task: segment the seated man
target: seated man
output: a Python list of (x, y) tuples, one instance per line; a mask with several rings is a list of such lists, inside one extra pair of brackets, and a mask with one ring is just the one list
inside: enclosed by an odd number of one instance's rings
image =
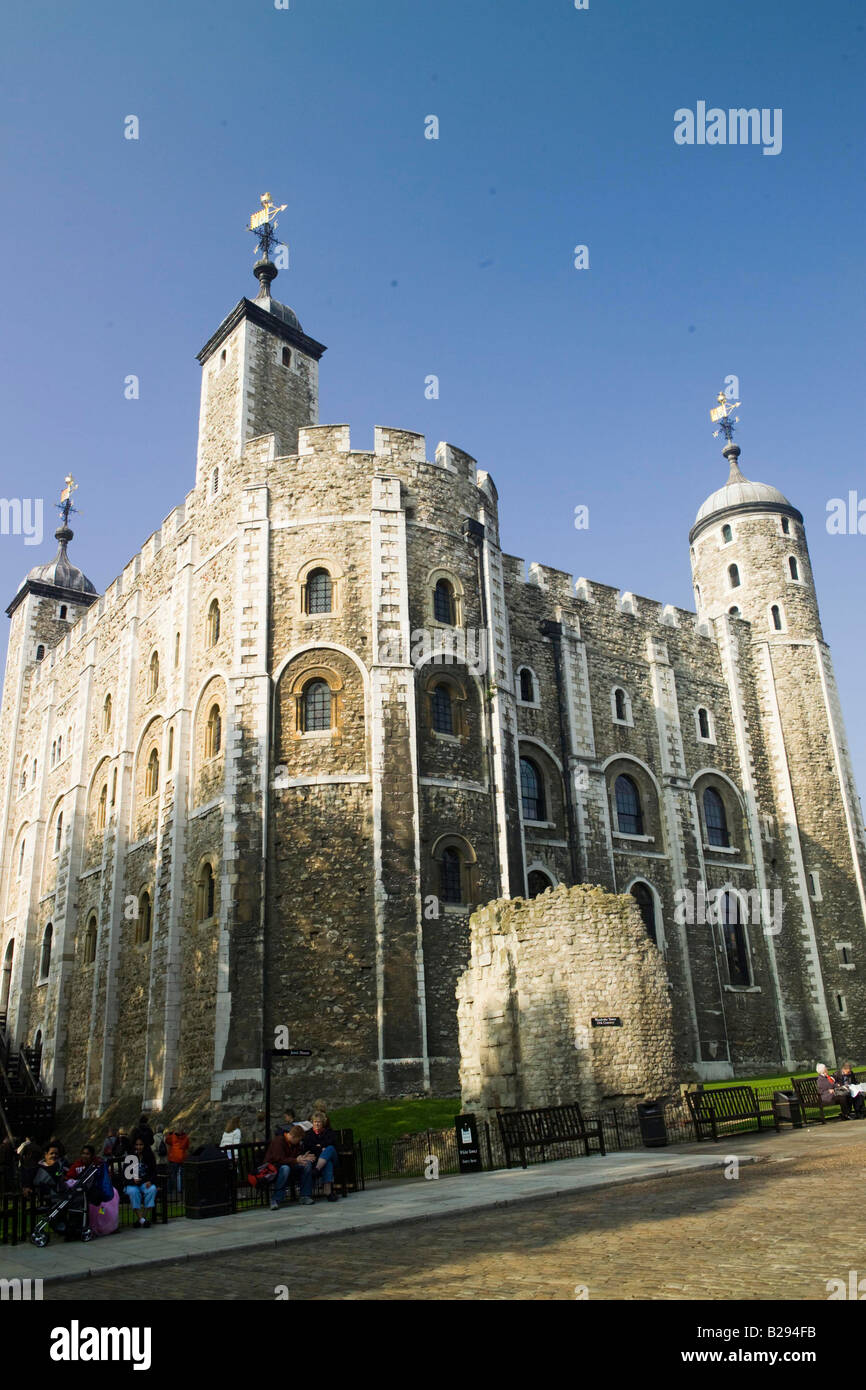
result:
[(312, 1205), (312, 1190), (315, 1177), (322, 1175), (323, 1190), (327, 1192), (327, 1201), (334, 1202), (338, 1200), (338, 1194), (333, 1191), (334, 1166), (337, 1161), (337, 1137), (329, 1127), (327, 1117), (322, 1111), (315, 1111), (312, 1118), (312, 1127), (303, 1137), (303, 1149), (299, 1161), (303, 1168), (301, 1182), (301, 1204)]
[(287, 1188), (300, 1180), (300, 1171), (298, 1164), (302, 1149), (303, 1131), (294, 1125), (286, 1127), (272, 1139), (265, 1153), (265, 1162), (272, 1164), (278, 1169), (270, 1204), (271, 1210), (277, 1210), (284, 1198)]
[(858, 1086), (857, 1081), (850, 1062), (844, 1062), (836, 1075), (836, 1087), (843, 1085), (852, 1089), (851, 1101), (852, 1101), (855, 1118), (863, 1118), (866, 1113), (866, 1104), (862, 1091)]
[(819, 1100), (822, 1107), (838, 1104), (841, 1110), (841, 1120), (849, 1120), (852, 1107), (852, 1100), (846, 1089), (842, 1091), (837, 1090), (837, 1086), (842, 1086), (843, 1082), (837, 1082), (835, 1077), (829, 1072), (825, 1064), (818, 1064), (816, 1068)]

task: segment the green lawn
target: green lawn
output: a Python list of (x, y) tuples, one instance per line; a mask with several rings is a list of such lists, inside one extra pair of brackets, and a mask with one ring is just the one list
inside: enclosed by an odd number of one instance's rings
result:
[[(751, 1086), (763, 1088), (788, 1089), (788, 1084), (792, 1078), (800, 1079), (815, 1078), (816, 1074), (815, 1069), (804, 1072), (789, 1073), (778, 1076), (764, 1076), (753, 1078), (739, 1078), (705, 1083), (705, 1090), (738, 1086)], [(859, 1074), (865, 1069), (852, 1062), (852, 1068), (855, 1074)]]
[(393, 1139), (405, 1134), (453, 1126), (455, 1116), (461, 1112), (460, 1099), (427, 1098), (369, 1102), (335, 1110), (329, 1117), (334, 1128), (352, 1128), (356, 1140)]

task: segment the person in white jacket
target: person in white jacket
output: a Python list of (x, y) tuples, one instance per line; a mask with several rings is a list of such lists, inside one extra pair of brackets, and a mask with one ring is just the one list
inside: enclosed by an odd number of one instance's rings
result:
[(227, 1151), (227, 1155), (236, 1160), (238, 1156), (237, 1147), (240, 1143), (242, 1138), (239, 1117), (235, 1117), (229, 1121), (228, 1125), (220, 1140), (220, 1147)]

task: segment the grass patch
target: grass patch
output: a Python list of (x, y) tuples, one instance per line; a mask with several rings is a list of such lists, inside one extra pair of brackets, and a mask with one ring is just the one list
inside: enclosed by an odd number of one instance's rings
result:
[[(703, 1083), (705, 1090), (723, 1089), (738, 1086), (747, 1086), (788, 1090), (791, 1079), (815, 1079), (817, 1074), (814, 1068), (804, 1072), (787, 1073), (781, 1076), (764, 1076), (753, 1078), (737, 1078)], [(852, 1069), (856, 1075), (861, 1075), (866, 1069), (856, 1064), (852, 1064)], [(831, 1067), (831, 1074), (839, 1075), (833, 1072)]]
[(389, 1140), (410, 1133), (439, 1129), (453, 1126), (455, 1116), (462, 1112), (460, 1099), (425, 1098), (369, 1102), (335, 1110), (329, 1117), (334, 1128), (352, 1128), (356, 1140), (382, 1139)]

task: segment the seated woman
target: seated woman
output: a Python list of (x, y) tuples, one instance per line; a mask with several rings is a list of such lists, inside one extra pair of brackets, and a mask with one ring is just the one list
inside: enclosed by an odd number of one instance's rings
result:
[(841, 1120), (851, 1119), (852, 1100), (847, 1088), (841, 1080), (837, 1080), (828, 1070), (825, 1064), (818, 1064), (816, 1068), (817, 1074), (817, 1084), (819, 1100), (822, 1107), (838, 1104), (841, 1110)]
[[(50, 1208), (66, 1193), (65, 1172), (58, 1148), (50, 1142), (35, 1170), (32, 1187), (38, 1206)], [(65, 1232), (67, 1227), (65, 1211), (61, 1213), (51, 1224), (58, 1233)]]
[(298, 1161), (302, 1168), (301, 1185), (301, 1205), (312, 1205), (312, 1189), (315, 1178), (321, 1176), (328, 1201), (335, 1202), (339, 1197), (333, 1190), (334, 1165), (337, 1160), (337, 1137), (328, 1124), (328, 1117), (323, 1111), (315, 1111), (312, 1117), (312, 1129), (306, 1132), (303, 1143), (303, 1149)]
[(78, 1160), (71, 1165), (67, 1173), (67, 1183), (81, 1177), (89, 1167), (95, 1164), (97, 1169), (86, 1186), (90, 1227), (96, 1235), (113, 1234), (119, 1223), (119, 1195), (114, 1187), (104, 1159), (98, 1157), (92, 1145), (84, 1145)]
[[(156, 1183), (157, 1164), (152, 1151), (140, 1136), (135, 1142), (134, 1154), (124, 1161), (124, 1176), (131, 1170), (136, 1176), (127, 1178), (127, 1183), (124, 1189), (135, 1212), (139, 1214), (135, 1225), (145, 1229), (151, 1225), (144, 1212), (154, 1212), (157, 1192)], [(135, 1165), (130, 1164), (133, 1157), (137, 1160)]]

